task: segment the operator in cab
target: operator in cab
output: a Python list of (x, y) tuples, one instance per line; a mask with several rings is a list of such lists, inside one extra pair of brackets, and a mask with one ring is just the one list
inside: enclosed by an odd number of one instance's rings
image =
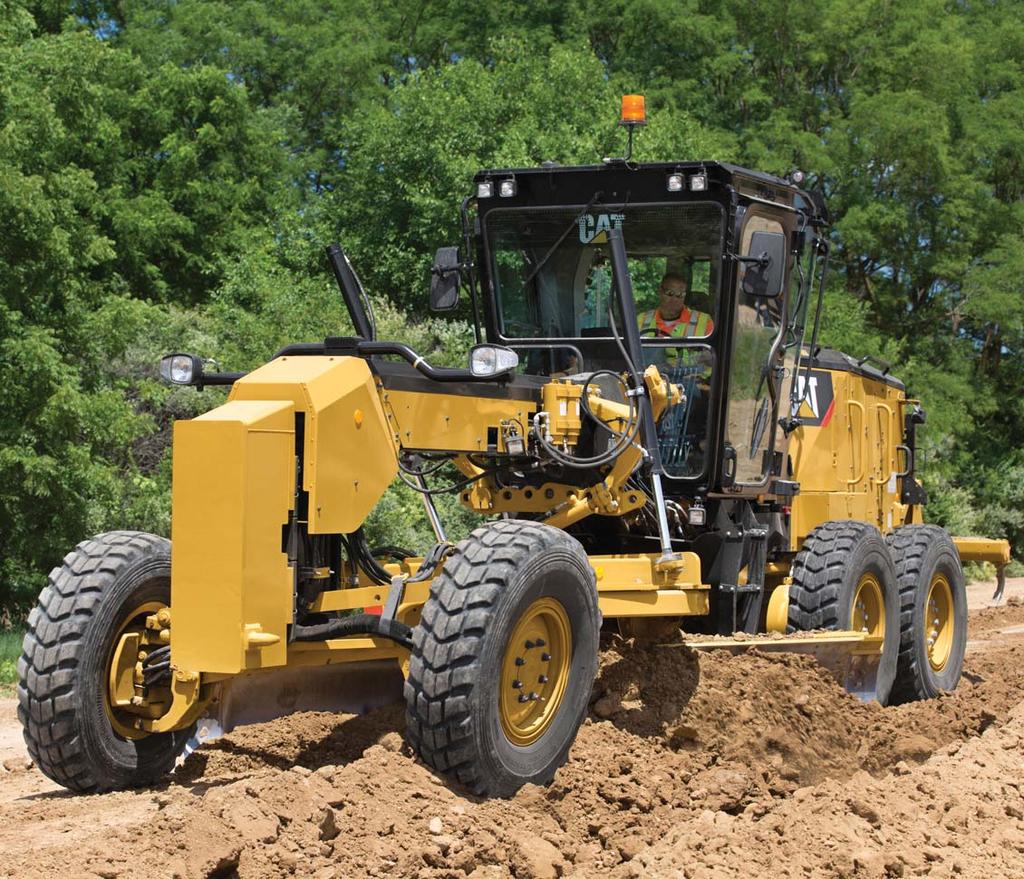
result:
[(638, 315), (638, 323), (641, 333), (647, 331), (653, 335), (677, 338), (696, 338), (709, 336), (713, 329), (713, 322), (709, 314), (687, 307), (686, 298), (689, 292), (688, 280), (681, 274), (671, 272), (664, 275), (659, 285), (659, 304), (655, 309), (643, 312)]

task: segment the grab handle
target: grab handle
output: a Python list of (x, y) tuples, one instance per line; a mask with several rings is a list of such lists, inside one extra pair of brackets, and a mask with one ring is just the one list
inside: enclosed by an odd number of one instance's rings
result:
[(848, 485), (854, 485), (862, 481), (864, 475), (863, 458), (863, 438), (859, 435), (863, 430), (865, 415), (865, 406), (857, 400), (848, 400), (848, 408), (856, 408), (860, 410), (860, 429), (854, 434), (852, 411), (850, 415), (850, 428), (852, 436), (851, 449), (851, 470), (854, 466), (854, 461), (859, 459), (855, 478), (846, 480)]

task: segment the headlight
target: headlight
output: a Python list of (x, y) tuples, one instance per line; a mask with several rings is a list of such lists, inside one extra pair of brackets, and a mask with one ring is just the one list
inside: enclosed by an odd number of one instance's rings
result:
[(513, 370), (517, 367), (519, 362), (517, 353), (509, 348), (495, 345), (484, 344), (476, 346), (470, 351), (470, 370), (473, 375), (482, 377), (499, 375)]
[(182, 353), (178, 353), (165, 356), (161, 359), (160, 368), (161, 377), (167, 382), (180, 385), (192, 385), (202, 378), (203, 372), (202, 359), (195, 355)]

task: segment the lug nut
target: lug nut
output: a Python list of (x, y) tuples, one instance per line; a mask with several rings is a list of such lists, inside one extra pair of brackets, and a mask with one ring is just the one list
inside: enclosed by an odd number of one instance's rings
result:
[(516, 657), (515, 662), (514, 660), (516, 667), (525, 665), (525, 659), (521, 657)]
[(541, 660), (545, 662), (547, 662), (551, 660), (551, 654), (545, 652), (541, 654)]
[(538, 680), (540, 684), (547, 684), (549, 679), (547, 675), (539, 675)]
[(532, 649), (535, 645), (533, 641), (529, 640), (528, 639), (525, 643), (525, 649), (530, 650), (528, 649)]
[(522, 687), (522, 683), (520, 680), (516, 679), (514, 681), (513, 679), (511, 686), (515, 689), (519, 689)]
[(529, 698), (526, 694), (520, 694), (518, 698), (518, 702), (521, 703), (525, 703), (531, 700)]
[(546, 646), (546, 642), (542, 639), (537, 639), (535, 643), (537, 647), (542, 647)]

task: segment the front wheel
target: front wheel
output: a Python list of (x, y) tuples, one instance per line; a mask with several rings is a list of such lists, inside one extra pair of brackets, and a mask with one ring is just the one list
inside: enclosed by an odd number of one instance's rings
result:
[(170, 663), (166, 637), (161, 634), (169, 620), (170, 588), (170, 541), (142, 532), (117, 531), (105, 533), (80, 543), (52, 572), (29, 619), (18, 669), (18, 712), (29, 753), (42, 772), (57, 783), (75, 792), (97, 792), (151, 784), (170, 771), (194, 728), (149, 735), (137, 728), (140, 718), (158, 716), (170, 701)]
[(407, 739), (426, 764), (464, 784), (478, 795), (508, 797), (526, 783), (547, 784), (565, 760), (584, 717), (596, 673), (600, 617), (594, 573), (579, 542), (560, 530), (527, 521), (503, 520), (478, 529), (458, 545), (433, 583), (419, 624), (415, 629), (405, 694), (407, 705)]

